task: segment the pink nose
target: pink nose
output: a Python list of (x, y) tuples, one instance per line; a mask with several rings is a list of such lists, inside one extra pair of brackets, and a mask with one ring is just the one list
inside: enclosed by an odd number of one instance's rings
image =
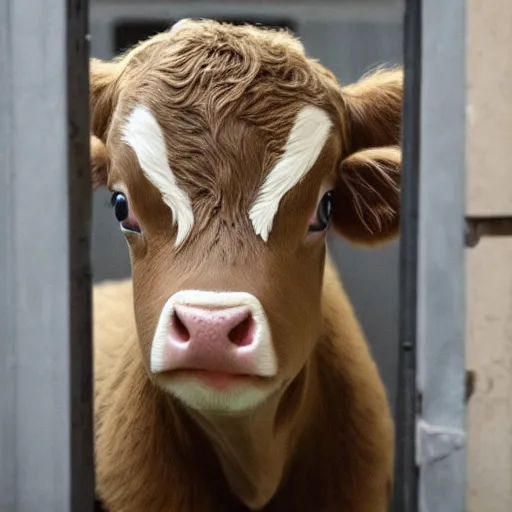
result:
[(253, 341), (254, 323), (250, 309), (245, 306), (232, 307), (219, 309), (210, 309), (176, 304), (172, 315), (169, 336), (170, 341), (175, 343), (208, 344), (219, 349), (230, 349), (234, 346), (239, 347), (250, 345)]
[(187, 370), (195, 370), (266, 377), (274, 377), (277, 372), (277, 359), (274, 351), (270, 329), (265, 312), (260, 302), (254, 295), (244, 292), (220, 292), (197, 290), (182, 290), (170, 297), (163, 307), (157, 324), (152, 344), (150, 357), (151, 371), (155, 374), (172, 371)]
[(181, 370), (202, 370), (244, 375), (252, 375), (259, 373), (261, 344), (256, 342), (256, 325), (250, 308), (246, 306), (238, 306), (218, 308), (212, 308), (175, 304), (168, 324), (165, 343), (162, 353), (163, 371)]

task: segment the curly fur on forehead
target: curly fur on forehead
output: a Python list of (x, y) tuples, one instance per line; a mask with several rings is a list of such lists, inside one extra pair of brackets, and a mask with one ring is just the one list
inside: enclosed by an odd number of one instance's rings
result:
[(131, 85), (126, 101), (144, 101), (165, 119), (165, 109), (180, 109), (201, 118), (204, 124), (216, 134), (226, 122), (226, 118), (243, 121), (267, 134), (270, 143), (282, 143), (285, 135), (279, 132), (288, 131), (293, 118), (302, 104), (310, 103), (332, 110), (331, 88), (326, 87), (325, 77), (336, 83), (334, 75), (324, 69), (320, 74), (316, 61), (305, 56), (301, 45), (294, 36), (283, 30), (259, 29), (249, 26), (234, 26), (211, 21), (189, 22), (175, 32), (171, 30), (149, 39), (126, 56), (128, 61), (124, 75), (130, 79)]
[(166, 141), (170, 165), (178, 180), (190, 195), (193, 204), (200, 200), (199, 220), (214, 211), (228, 209), (232, 218), (243, 209), (247, 210), (263, 181), (265, 175), (280, 156), (296, 116), (304, 105), (314, 105), (334, 114), (339, 105), (334, 105), (331, 86), (336, 81), (328, 71), (318, 72), (315, 61), (305, 56), (302, 46), (295, 37), (283, 30), (263, 30), (248, 26), (237, 27), (212, 21), (198, 23), (188, 21), (175, 30), (170, 30), (152, 38), (124, 56), (126, 62), (122, 77), (130, 83), (123, 95), (122, 117), (127, 116), (134, 105), (143, 104), (152, 111), (162, 128)]

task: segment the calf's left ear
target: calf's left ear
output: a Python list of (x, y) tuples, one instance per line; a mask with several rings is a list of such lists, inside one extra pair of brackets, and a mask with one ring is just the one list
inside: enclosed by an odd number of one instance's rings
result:
[(90, 115), (91, 121), (90, 154), (91, 177), (93, 190), (106, 185), (109, 161), (108, 153), (105, 145), (111, 120), (118, 96), (118, 79), (123, 64), (117, 61), (108, 62), (92, 58), (90, 62)]
[(364, 77), (358, 82), (341, 89), (343, 108), (343, 127), (344, 131), (343, 156), (337, 172), (334, 193), (333, 228), (353, 243), (372, 246), (383, 243), (397, 235), (400, 222), (400, 178), (401, 156), (400, 146), (403, 88), (403, 71), (398, 69), (376, 71)]

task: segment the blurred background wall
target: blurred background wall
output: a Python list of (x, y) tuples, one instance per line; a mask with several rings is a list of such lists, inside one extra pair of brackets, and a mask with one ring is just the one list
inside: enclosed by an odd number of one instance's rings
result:
[[(182, 17), (204, 17), (287, 27), (300, 37), (308, 52), (336, 73), (341, 83), (355, 81), (366, 71), (380, 64), (400, 64), (402, 60), (402, 28), (403, 2), (394, 0), (332, 0), (286, 1), (282, 0), (252, 1), (198, 1), (178, 2), (159, 0), (91, 0), (90, 14), (91, 48), (93, 57), (108, 58), (152, 34), (165, 29)], [(331, 237), (330, 245), (333, 256), (383, 375), (393, 407), (395, 398), (398, 333), (398, 241), (376, 250), (357, 248), (337, 238)], [(95, 195), (94, 202), (92, 263), (95, 281), (126, 277), (130, 274), (129, 258), (126, 244), (113, 217), (109, 204), (110, 195), (103, 190)]]
[[(512, 510), (512, 236), (483, 239), (477, 247), (467, 251), (467, 364), (469, 369), (475, 372), (475, 391), (468, 404), (468, 426), (469, 444), (467, 457), (468, 497), (467, 512), (508, 512)], [(508, 0), (485, 2), (478, 0), (467, 0), (467, 214), (471, 216), (512, 218), (512, 166), (510, 162), (510, 147), (512, 139), (512, 2)]]

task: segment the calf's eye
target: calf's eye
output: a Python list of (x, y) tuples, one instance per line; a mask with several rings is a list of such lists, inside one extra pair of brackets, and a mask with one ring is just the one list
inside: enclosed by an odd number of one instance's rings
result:
[(330, 221), (331, 221), (333, 208), (332, 201), (332, 192), (330, 191), (325, 193), (320, 202), (317, 209), (315, 222), (309, 226), (309, 232), (315, 232), (322, 231), (328, 228)]
[(124, 193), (118, 192), (114, 192), (111, 198), (111, 205), (114, 210), (114, 215), (124, 231), (129, 231), (137, 233), (140, 233), (140, 229), (137, 221), (132, 214), (131, 216), (128, 201)]
[(114, 210), (114, 214), (116, 218), (119, 222), (122, 222), (128, 218), (129, 212), (128, 203), (126, 197), (123, 193), (118, 192), (114, 192), (111, 198), (111, 204)]

